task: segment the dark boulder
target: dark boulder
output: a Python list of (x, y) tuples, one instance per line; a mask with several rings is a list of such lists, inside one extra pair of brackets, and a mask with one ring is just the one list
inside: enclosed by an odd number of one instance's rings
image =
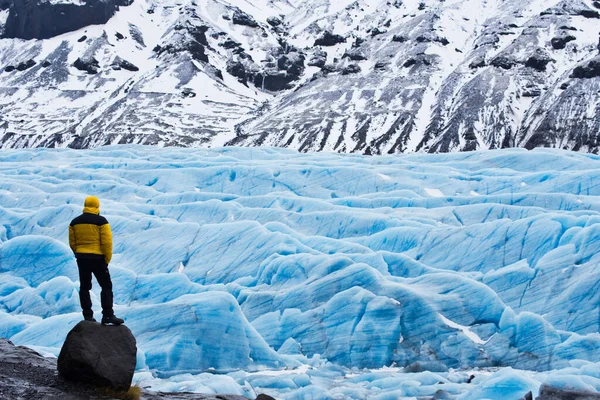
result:
[(243, 63), (238, 61), (229, 60), (226, 65), (226, 71), (231, 75), (238, 78), (238, 81), (244, 84), (248, 84), (247, 83), (249, 76)]
[(501, 68), (507, 70), (511, 69), (513, 67), (517, 64), (516, 61), (515, 61), (504, 56), (497, 56), (492, 60), (490, 64), (495, 67)]
[(230, 38), (227, 38), (225, 41), (219, 44), (222, 47), (226, 49), (233, 49), (240, 48), (241, 46), (241, 44)]
[(469, 68), (473, 69), (482, 68), (486, 66), (486, 62), (484, 58), (482, 57), (477, 57), (469, 64)]
[(280, 18), (273, 16), (267, 18), (267, 23), (273, 27), (278, 27), (283, 24), (283, 22)]
[(45, 39), (57, 36), (64, 33), (74, 31), (86, 26), (97, 24), (104, 24), (113, 16), (120, 6), (126, 6), (131, 4), (131, 0), (87, 0), (80, 5), (67, 3), (20, 0), (13, 0), (6, 22), (2, 37), (7, 38), (36, 39)]
[(358, 61), (367, 60), (367, 57), (363, 52), (356, 48), (352, 48), (343, 54), (342, 59), (347, 58), (353, 61)]
[(584, 79), (588, 79), (600, 77), (600, 57), (596, 57), (598, 58), (592, 60), (585, 65), (581, 65), (575, 68), (571, 76), (573, 78)]
[(4, 68), (5, 73), (6, 72), (11, 72), (15, 70), (16, 69), (13, 65), (9, 65)]
[(74, 62), (73, 66), (79, 70), (87, 72), (89, 74), (97, 74), (100, 67), (98, 62), (95, 58), (91, 57), (93, 58), (83, 59), (79, 58)]
[(295, 52), (294, 53), (290, 53), (280, 56), (277, 61), (277, 67), (279, 70), (286, 71), (289, 75), (294, 76), (297, 78), (301, 75), (304, 70), (304, 64), (305, 56), (299, 53)]
[(407, 38), (405, 36), (399, 35), (395, 35), (392, 37), (392, 41), (394, 42), (403, 43), (407, 41)]
[(410, 58), (402, 65), (407, 68), (412, 66), (416, 64), (417, 62), (417, 60), (413, 58)]
[(36, 62), (32, 59), (27, 60), (29, 61), (19, 63), (17, 67), (15, 68), (19, 71), (24, 71), (36, 65)]
[(121, 58), (117, 56), (111, 65), (112, 68), (116, 70), (124, 69), (130, 71), (134, 72), (139, 71), (139, 68), (130, 62)]
[(239, 10), (235, 10), (231, 18), (231, 19), (234, 24), (252, 27), (255, 28), (259, 26), (257, 22), (249, 15), (238, 9)]
[(84, 35), (78, 39), (78, 40), (76, 41), (80, 43), (85, 41), (86, 39), (87, 41), (87, 37), (88, 36)]
[(539, 395), (536, 398), (536, 400), (600, 400), (600, 394), (588, 391), (578, 390), (574, 389), (570, 390), (570, 389), (552, 387), (545, 384), (542, 384)]
[(332, 32), (326, 31), (325, 31), (323, 35), (315, 41), (314, 45), (316, 46), (320, 45), (321, 46), (333, 46), (337, 44), (346, 42), (346, 38), (340, 35), (331, 33)]
[(136, 341), (130, 330), (125, 325), (115, 326), (106, 326), (93, 322), (81, 321), (68, 334), (57, 361), (58, 372), (66, 379), (104, 387), (110, 387), (120, 390), (128, 390), (131, 384), (136, 364)]
[(263, 71), (253, 76), (253, 82), (255, 86), (264, 90), (273, 91), (273, 92), (285, 90), (291, 88), (290, 83), (296, 80), (297, 77), (286, 73), (285, 71), (279, 71), (275, 72), (269, 71)]
[(326, 52), (321, 50), (316, 50), (312, 55), (310, 59), (307, 64), (309, 66), (315, 66), (321, 68), (325, 66), (327, 59), (327, 54)]
[(347, 75), (352, 74), (359, 73), (361, 70), (360, 66), (356, 64), (350, 64), (345, 67), (341, 70), (342, 75)]
[(600, 13), (594, 10), (589, 10), (583, 9), (585, 10), (581, 10), (578, 14), (579, 15), (589, 19), (600, 19)]
[(256, 398), (255, 400), (276, 400), (276, 399), (268, 395), (264, 394), (259, 394)]
[(600, 9), (600, 1), (595, 1), (592, 3), (594, 7)]
[(372, 35), (370, 36), (373, 37), (383, 34), (387, 32), (386, 30), (379, 29), (378, 26), (367, 31), (368, 32)]
[(551, 44), (554, 49), (563, 49), (567, 46), (566, 45), (568, 42), (576, 40), (576, 37), (575, 37), (571, 35), (567, 35), (567, 36), (560, 37), (556, 37), (551, 39)]
[(541, 72), (546, 71), (546, 68), (549, 63), (555, 61), (544, 51), (538, 49), (535, 54), (528, 58), (525, 64), (527, 67), (532, 68)]

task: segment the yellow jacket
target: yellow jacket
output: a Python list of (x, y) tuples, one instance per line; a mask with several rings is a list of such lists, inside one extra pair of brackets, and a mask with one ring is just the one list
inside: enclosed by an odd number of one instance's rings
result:
[(72, 220), (69, 227), (69, 243), (72, 250), (78, 258), (99, 258), (103, 257), (107, 265), (110, 263), (112, 256), (112, 235), (109, 223), (105, 218), (99, 215), (99, 209), (100, 203), (97, 197), (90, 196), (85, 199), (83, 214)]

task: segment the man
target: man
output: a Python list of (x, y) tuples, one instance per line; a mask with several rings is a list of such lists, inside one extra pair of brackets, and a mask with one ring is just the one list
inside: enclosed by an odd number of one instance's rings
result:
[(112, 235), (110, 226), (105, 218), (99, 215), (100, 202), (96, 196), (90, 196), (85, 199), (83, 214), (72, 220), (69, 227), (69, 244), (76, 256), (80, 280), (80, 301), (85, 321), (94, 321), (90, 291), (92, 287), (92, 273), (101, 287), (102, 324), (110, 324), (119, 325), (123, 323), (123, 319), (117, 318), (113, 311), (113, 299), (112, 284), (108, 268), (112, 255)]

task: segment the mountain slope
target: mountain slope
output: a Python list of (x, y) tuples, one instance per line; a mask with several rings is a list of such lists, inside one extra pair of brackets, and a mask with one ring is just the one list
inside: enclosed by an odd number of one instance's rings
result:
[[(0, 143), (1, 147), (64, 146), (79, 148), (114, 143), (136, 143), (206, 147), (228, 145), (291, 147), (305, 151), (319, 150), (373, 154), (421, 151), (439, 152), (509, 147), (557, 147), (597, 153), (600, 127), (600, 2), (584, 0), (495, 0), (427, 1), (307, 0), (296, 3), (265, 0), (249, 3), (230, 0), (178, 1), (137, 0), (113, 5), (118, 8), (105, 24), (80, 27), (73, 21), (72, 31), (47, 39), (29, 39), (30, 31), (20, 32), (22, 38), (0, 39)], [(0, 14), (0, 32), (14, 25), (16, 5), (24, 0), (12, 0)], [(95, 10), (93, 1), (72, 1), (71, 7)], [(46, 1), (38, 0), (37, 7), (49, 7)]]

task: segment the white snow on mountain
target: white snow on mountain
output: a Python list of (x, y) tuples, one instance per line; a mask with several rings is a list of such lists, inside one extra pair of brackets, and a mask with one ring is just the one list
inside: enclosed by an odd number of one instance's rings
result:
[(79, 27), (76, 17), (72, 21), (58, 9), (69, 4), (54, 4), (57, 15), (49, 14), (44, 18), (65, 24), (65, 33), (38, 32), (45, 39), (28, 38), (35, 32), (20, 29), (19, 7), (31, 7), (33, 16), (47, 11), (48, 3), (8, 0), (13, 6), (0, 12), (0, 144), (1, 148), (42, 147), (90, 148), (108, 144), (142, 143), (163, 146), (210, 147), (228, 145), (289, 147), (303, 151), (318, 150), (374, 154), (492, 149), (506, 147), (555, 147), (587, 152), (598, 152), (600, 124), (600, 3), (590, 0), (459, 0), (351, 1), (347, 0), (261, 1), (207, 0), (137, 0), (124, 3), (107, 22)]
[[(3, 150), (0, 155), (0, 336), (56, 356), (68, 331), (82, 318), (79, 305), (77, 268), (66, 238), (69, 221), (80, 213), (85, 195), (99, 195), (102, 213), (112, 225), (115, 247), (111, 271), (115, 294), (115, 310), (136, 336), (139, 351), (136, 380), (151, 389), (243, 394), (251, 398), (262, 391), (281, 399), (433, 397), (441, 389), (448, 398), (518, 399), (531, 390), (534, 396), (545, 386), (599, 392), (600, 345), (598, 303), (600, 217), (600, 161), (597, 156), (549, 149), (518, 149), (436, 155), (366, 156), (325, 153), (304, 154), (276, 148), (161, 149), (141, 146), (110, 146), (93, 150), (49, 149)], [(99, 291), (93, 287), (94, 309), (99, 312)]]

